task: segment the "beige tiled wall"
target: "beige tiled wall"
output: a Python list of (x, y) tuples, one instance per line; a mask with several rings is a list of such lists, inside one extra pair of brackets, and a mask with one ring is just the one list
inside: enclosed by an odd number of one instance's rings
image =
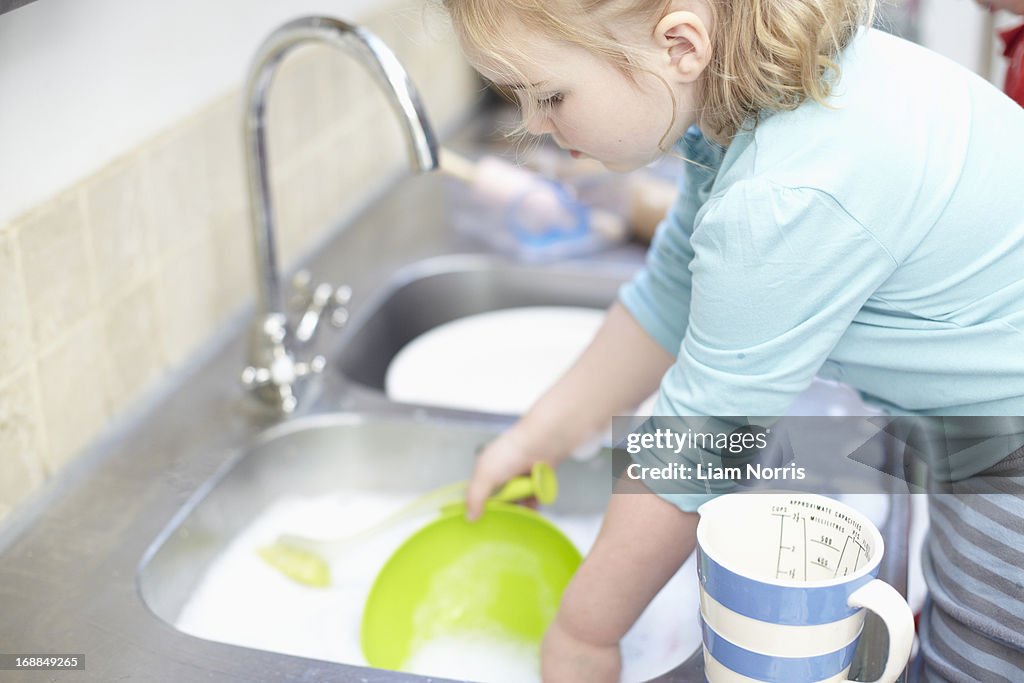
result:
[[(0, 229), (0, 519), (72, 458), (130, 405), (169, 376), (250, 298), (254, 290), (242, 147), (240, 92), (233, 90), (190, 117)], [(398, 126), (382, 95), (353, 61), (329, 46), (300, 48), (286, 59), (272, 87), (268, 109), (269, 142), (283, 262), (289, 264), (348, 215), (406, 161)], [(399, 3), (364, 22), (394, 49), (422, 92), (436, 125), (441, 129), (459, 118), (477, 98), (480, 86), (462, 60), (442, 18), (419, 3)]]

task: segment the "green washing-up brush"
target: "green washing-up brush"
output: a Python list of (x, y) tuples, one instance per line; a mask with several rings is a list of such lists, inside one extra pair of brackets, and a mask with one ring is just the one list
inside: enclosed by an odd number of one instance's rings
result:
[(259, 548), (257, 552), (264, 561), (281, 572), (289, 578), (297, 582), (311, 587), (324, 588), (330, 586), (331, 582), (330, 572), (327, 562), (318, 555), (277, 540), (274, 544)]
[[(428, 492), (382, 520), (356, 533), (341, 538), (327, 539), (313, 538), (290, 534), (280, 534), (273, 544), (259, 548), (257, 552), (263, 560), (292, 580), (307, 586), (321, 588), (331, 586), (331, 579), (328, 558), (336, 558), (353, 547), (410, 518), (437, 511), (461, 501), (468, 482), (460, 481)], [(538, 462), (533, 465), (529, 476), (516, 477), (508, 481), (490, 500), (512, 502), (534, 497), (542, 504), (551, 504), (557, 497), (557, 478), (549, 464)]]

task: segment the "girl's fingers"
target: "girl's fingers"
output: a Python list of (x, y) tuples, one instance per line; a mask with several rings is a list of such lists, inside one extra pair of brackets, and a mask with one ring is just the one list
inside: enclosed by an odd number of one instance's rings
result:
[(485, 452), (477, 461), (473, 474), (468, 485), (466, 494), (467, 516), (468, 521), (475, 521), (481, 514), (486, 500), (498, 486), (504, 483), (511, 475), (505, 476), (493, 462), (493, 453)]
[(492, 479), (483, 473), (479, 464), (478, 464), (471, 479), (467, 488), (466, 497), (467, 514), (466, 516), (469, 521), (475, 521), (480, 515), (484, 502), (489, 495), (494, 485)]

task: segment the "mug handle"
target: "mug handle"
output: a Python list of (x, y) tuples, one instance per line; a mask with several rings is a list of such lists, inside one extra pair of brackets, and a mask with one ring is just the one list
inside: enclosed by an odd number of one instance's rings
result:
[(887, 628), (889, 639), (888, 655), (883, 673), (874, 683), (890, 683), (896, 680), (907, 665), (911, 652), (915, 630), (912, 611), (904, 598), (890, 584), (878, 579), (874, 579), (850, 595), (847, 604), (852, 608), (867, 608), (881, 618)]

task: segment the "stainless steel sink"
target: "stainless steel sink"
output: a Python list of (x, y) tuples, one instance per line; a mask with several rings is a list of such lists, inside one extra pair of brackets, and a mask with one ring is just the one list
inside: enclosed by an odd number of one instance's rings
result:
[(447, 322), (479, 313), (526, 306), (574, 306), (605, 309), (612, 303), (619, 287), (631, 274), (635, 267), (623, 263), (551, 266), (522, 264), (479, 255), (467, 255), (432, 258), (416, 263), (398, 272), (380, 296), (366, 306), (367, 312), (362, 318), (353, 320), (352, 328), (338, 355), (340, 370), (348, 379), (365, 387), (383, 392), (388, 364), (406, 344), (426, 332)]
[[(367, 414), (345, 413), (305, 417), (265, 431), (248, 447), (234, 455), (217, 474), (192, 497), (148, 551), (139, 571), (140, 594), (153, 612), (172, 625), (208, 567), (245, 526), (277, 500), (288, 497), (311, 497), (349, 491), (415, 494), (468, 477), (478, 448), (496, 435), (493, 430), (470, 426)], [(611, 458), (598, 457), (584, 462), (569, 462), (561, 470), (559, 499), (549, 510), (564, 514), (597, 514), (602, 512), (612, 489)]]
[[(137, 576), (142, 599), (154, 614), (175, 627), (184, 607), (211, 568), (232, 541), (274, 503), (283, 499), (365, 492), (414, 495), (468, 476), (478, 447), (496, 435), (493, 431), (465, 424), (446, 424), (368, 414), (346, 413), (304, 417), (266, 431), (227, 462), (224, 467), (194, 495), (149, 549)], [(569, 462), (560, 471), (561, 489), (557, 503), (546, 510), (556, 515), (585, 515), (598, 517), (611, 493), (612, 476), (611, 457), (600, 457), (584, 462)], [(244, 632), (226, 637), (224, 642), (270, 650), (265, 644), (248, 641)], [(287, 618), (268, 609), (264, 617), (278, 620)], [(272, 602), (267, 595), (253, 595), (253, 600)], [(361, 662), (334, 659), (355, 665)], [(297, 587), (286, 585), (283, 592)]]
[[(438, 325), (476, 313), (533, 305), (571, 305), (605, 309), (636, 265), (625, 262), (569, 267), (518, 264), (482, 255), (440, 256), (416, 262), (398, 271), (380, 295), (363, 302), (332, 355), (337, 387), (328, 387), (316, 413), (293, 419), (264, 430), (234, 454), (188, 501), (149, 548), (138, 570), (139, 591), (145, 604), (158, 617), (174, 628), (206, 575), (240, 535), (276, 502), (288, 499), (312, 499), (329, 494), (358, 493), (413, 495), (468, 476), (478, 448), (496, 435), (506, 422), (490, 415), (419, 409), (389, 402), (384, 395), (384, 379), (390, 361), (405, 344)], [(569, 460), (560, 469), (561, 497), (550, 510), (555, 515), (600, 515), (608, 501), (612, 483), (612, 457), (597, 457), (585, 462)], [(246, 635), (220, 637), (196, 635), (261, 650), (328, 660), (363, 677), (373, 670), (362, 668), (359, 656), (325, 656), (275, 647), (274, 643), (246, 641)], [(884, 650), (876, 627), (867, 631), (854, 671), (872, 671)], [(669, 682), (694, 680), (703, 674), (699, 648), (672, 670), (654, 680)], [(883, 534), (896, 539), (907, 530), (894, 506)], [(897, 581), (906, 576), (905, 559), (893, 553), (887, 573)], [(373, 680), (410, 680), (406, 673), (375, 671)], [(350, 395), (355, 384), (361, 388), (350, 404), (337, 402), (330, 392)], [(339, 405), (355, 405), (354, 411), (336, 412)]]
[[(338, 386), (328, 385), (313, 413), (270, 427), (228, 457), (218, 473), (203, 484), (151, 545), (139, 567), (138, 584), (142, 600), (155, 615), (174, 628), (181, 628), (181, 619), (210, 570), (219, 564), (237, 539), (276, 502), (347, 493), (413, 495), (468, 477), (479, 446), (494, 438), (507, 421), (490, 415), (430, 410), (390, 403), (384, 395), (384, 378), (389, 362), (406, 343), (438, 325), (476, 313), (533, 305), (568, 305), (605, 309), (637, 265), (635, 261), (554, 266), (513, 263), (483, 254), (432, 257), (401, 268), (377, 296), (363, 302), (355, 312), (350, 326), (330, 355)], [(611, 493), (613, 475), (610, 451), (586, 461), (569, 460), (559, 470), (560, 491), (557, 503), (545, 510), (554, 516), (591, 517), (597, 523)], [(325, 657), (247, 640), (244, 633), (219, 637), (192, 632), (222, 642), (337, 662), (364, 677), (373, 670), (358, 667), (359, 657)], [(698, 648), (673, 673), (658, 680), (689, 680), (700, 667)], [(353, 396), (354, 411), (336, 412), (340, 404), (332, 393)], [(375, 671), (373, 680), (410, 680), (407, 674)], [(399, 678), (379, 679), (385, 673)]]

